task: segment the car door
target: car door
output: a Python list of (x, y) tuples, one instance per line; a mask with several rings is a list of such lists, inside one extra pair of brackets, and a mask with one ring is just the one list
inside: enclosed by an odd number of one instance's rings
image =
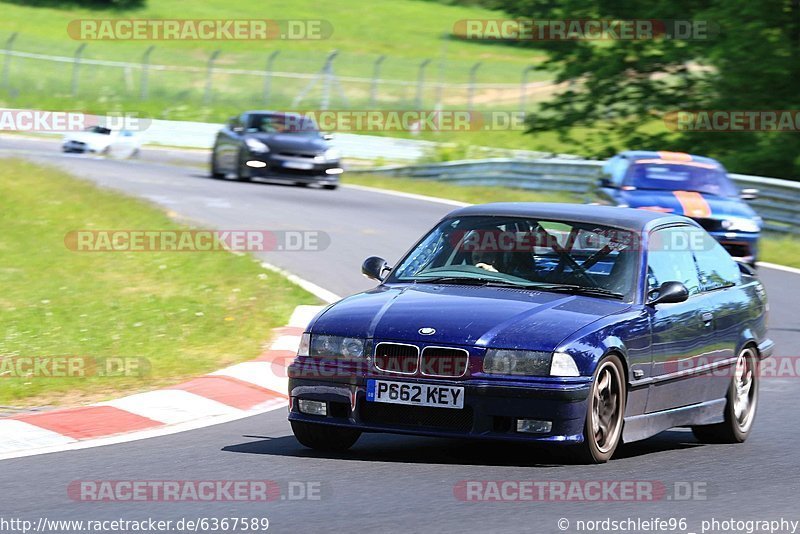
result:
[(718, 242), (704, 231), (701, 236), (697, 241), (697, 246), (693, 247), (699, 273), (701, 291), (705, 293), (710, 301), (708, 313), (712, 314), (715, 341), (713, 349), (708, 354), (706, 358), (713, 368), (710, 372), (705, 374), (707, 385), (707, 401), (725, 397), (733, 372), (737, 348), (742, 336), (742, 331), (751, 320), (751, 310), (750, 298), (742, 288), (742, 276), (738, 265)]
[(651, 327), (652, 381), (648, 395), (646, 412), (650, 413), (703, 402), (708, 396), (708, 379), (695, 373), (698, 367), (705, 364), (708, 353), (713, 350), (715, 341), (713, 320), (714, 296), (702, 291), (695, 259), (687, 237), (694, 227), (684, 226), (675, 226), (656, 230), (648, 237), (647, 272), (646, 288), (649, 294), (668, 281), (678, 281), (684, 284), (690, 293), (686, 302), (648, 306)]

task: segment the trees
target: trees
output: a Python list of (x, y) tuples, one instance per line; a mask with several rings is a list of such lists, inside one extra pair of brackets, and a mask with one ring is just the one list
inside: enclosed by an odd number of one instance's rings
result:
[(542, 68), (553, 69), (559, 82), (572, 81), (569, 88), (547, 103), (530, 121), (530, 131), (555, 130), (578, 145), (583, 144), (570, 133), (575, 127), (588, 126), (600, 129), (592, 144), (592, 156), (606, 156), (622, 148), (613, 144), (620, 139), (625, 148), (637, 147), (691, 151), (716, 156), (737, 172), (800, 178), (800, 132), (673, 132), (662, 123), (665, 114), (681, 110), (800, 110), (800, 0), (701, 0), (697, 1), (677, 0), (496, 0), (499, 7), (513, 17), (555, 20), (619, 20), (640, 19), (708, 21), (711, 29), (705, 39), (677, 40), (665, 39), (593, 41), (530, 41), (529, 45), (547, 51), (549, 59)]

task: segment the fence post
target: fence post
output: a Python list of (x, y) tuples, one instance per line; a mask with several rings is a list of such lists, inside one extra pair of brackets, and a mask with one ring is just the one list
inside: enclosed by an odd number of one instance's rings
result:
[(338, 51), (334, 50), (327, 56), (323, 69), (323, 88), (321, 104), (321, 110), (328, 110), (330, 101), (330, 91), (333, 84), (336, 83), (333, 72), (333, 61), (338, 55)]
[(386, 59), (386, 55), (380, 55), (376, 60), (374, 64), (373, 71), (373, 77), (371, 86), (370, 97), (370, 105), (373, 109), (376, 105), (377, 101), (378, 86), (378, 82), (380, 77), (380, 71), (382, 62)]
[(74, 56), (72, 84), (71, 90), (73, 98), (77, 96), (79, 84), (79, 73), (81, 57), (83, 52), (86, 47), (86, 43), (82, 43), (76, 50)]
[(214, 63), (220, 54), (222, 50), (215, 50), (209, 58), (207, 65), (207, 72), (204, 96), (203, 101), (204, 105), (208, 105), (211, 103), (212, 97), (213, 69)]
[(142, 72), (141, 77), (140, 100), (146, 100), (148, 96), (149, 69), (150, 63), (150, 56), (156, 46), (149, 46), (143, 55), (141, 65)]
[(527, 66), (523, 71), (521, 80), (520, 91), (520, 110), (524, 116), (526, 112), (527, 104), (527, 93), (528, 73), (536, 68), (535, 66)]
[(271, 87), (271, 79), (274, 61), (279, 54), (281, 50), (275, 50), (269, 55), (266, 63), (264, 84), (263, 91), (263, 97), (265, 104), (268, 103), (270, 95)]
[(467, 106), (469, 111), (473, 111), (474, 98), (476, 79), (476, 71), (481, 67), (481, 62), (478, 62), (470, 69), (469, 74), (468, 101)]
[(424, 83), (425, 69), (432, 59), (426, 59), (419, 64), (418, 71), (418, 82), (416, 96), (415, 101), (415, 105), (417, 109), (422, 109), (422, 103), (424, 87)]
[(5, 87), (10, 87), (9, 73), (10, 71), (10, 61), (11, 57), (10, 53), (12, 50), (14, 42), (18, 34), (17, 32), (14, 32), (8, 39), (5, 44), (5, 55), (3, 68), (2, 75), (2, 81), (0, 84), (0, 86)]

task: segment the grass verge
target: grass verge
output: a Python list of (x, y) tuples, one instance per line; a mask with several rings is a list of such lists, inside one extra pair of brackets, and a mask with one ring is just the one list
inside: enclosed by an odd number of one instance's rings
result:
[[(0, 252), (4, 260), (0, 270), (0, 406), (37, 406), (81, 403), (167, 385), (258, 356), (272, 328), (284, 325), (296, 305), (318, 303), (314, 297), (275, 274), (266, 272), (251, 256), (219, 252), (72, 252), (65, 247), (65, 233), (82, 229), (102, 230), (121, 229), (175, 230), (185, 228), (145, 202), (100, 189), (57, 170), (7, 158), (0, 166), (0, 225)], [(14, 358), (78, 357), (102, 361), (109, 358), (134, 359), (150, 370), (145, 376), (101, 377), (88, 365), (86, 377), (18, 376)]]
[[(584, 195), (567, 193), (534, 191), (495, 186), (465, 186), (435, 181), (362, 174), (344, 174), (344, 182), (352, 184), (430, 196), (470, 203), (483, 203), (508, 201), (553, 202), (584, 202)], [(800, 240), (788, 237), (780, 237), (767, 234), (760, 242), (760, 260), (792, 267), (800, 268)]]

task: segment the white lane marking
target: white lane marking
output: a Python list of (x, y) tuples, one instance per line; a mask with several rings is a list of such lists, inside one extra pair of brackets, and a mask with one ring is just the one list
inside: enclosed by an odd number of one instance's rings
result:
[(225, 376), (237, 379), (283, 395), (288, 395), (288, 378), (285, 371), (282, 371), (282, 377), (274, 371), (279, 367), (285, 369), (281, 362), (244, 362), (212, 373), (212, 376)]
[(77, 440), (37, 426), (21, 421), (10, 419), (0, 420), (0, 436), (2, 436), (2, 440), (0, 440), (0, 453), (13, 451), (21, 449), (67, 445), (65, 444), (73, 443)]
[(771, 269), (778, 270), (794, 274), (800, 275), (800, 269), (792, 267), (766, 262), (758, 261), (757, 266)]
[(426, 201), (458, 207), (465, 207), (473, 205), (468, 203), (444, 198), (397, 191), (377, 188), (366, 186), (351, 184), (342, 184), (343, 187), (359, 190), (383, 194), (409, 199)]
[(213, 400), (183, 390), (158, 390), (130, 396), (99, 404), (116, 408), (166, 424), (176, 424), (208, 417), (231, 415), (242, 411)]
[(252, 409), (225, 416), (206, 418), (181, 424), (162, 427), (102, 438), (78, 441), (60, 445), (38, 448), (34, 448), (27, 444), (20, 450), (4, 454), (0, 451), (0, 460), (71, 451), (125, 443), (191, 431), (255, 416), (288, 407), (288, 401), (284, 399), (275, 399), (266, 402)]
[(292, 336), (289, 335), (285, 336), (281, 336), (271, 344), (270, 350), (277, 351), (286, 351), (297, 352), (301, 340), (300, 336)]
[(291, 317), (287, 326), (297, 328), (301, 328), (305, 329), (310, 323), (313, 318), (325, 307), (319, 306), (302, 305), (296, 307)]
[(289, 281), (318, 297), (321, 300), (329, 304), (336, 302), (342, 299), (342, 297), (325, 289), (320, 286), (282, 269), (274, 265), (265, 262), (260, 265), (266, 269), (285, 277)]

